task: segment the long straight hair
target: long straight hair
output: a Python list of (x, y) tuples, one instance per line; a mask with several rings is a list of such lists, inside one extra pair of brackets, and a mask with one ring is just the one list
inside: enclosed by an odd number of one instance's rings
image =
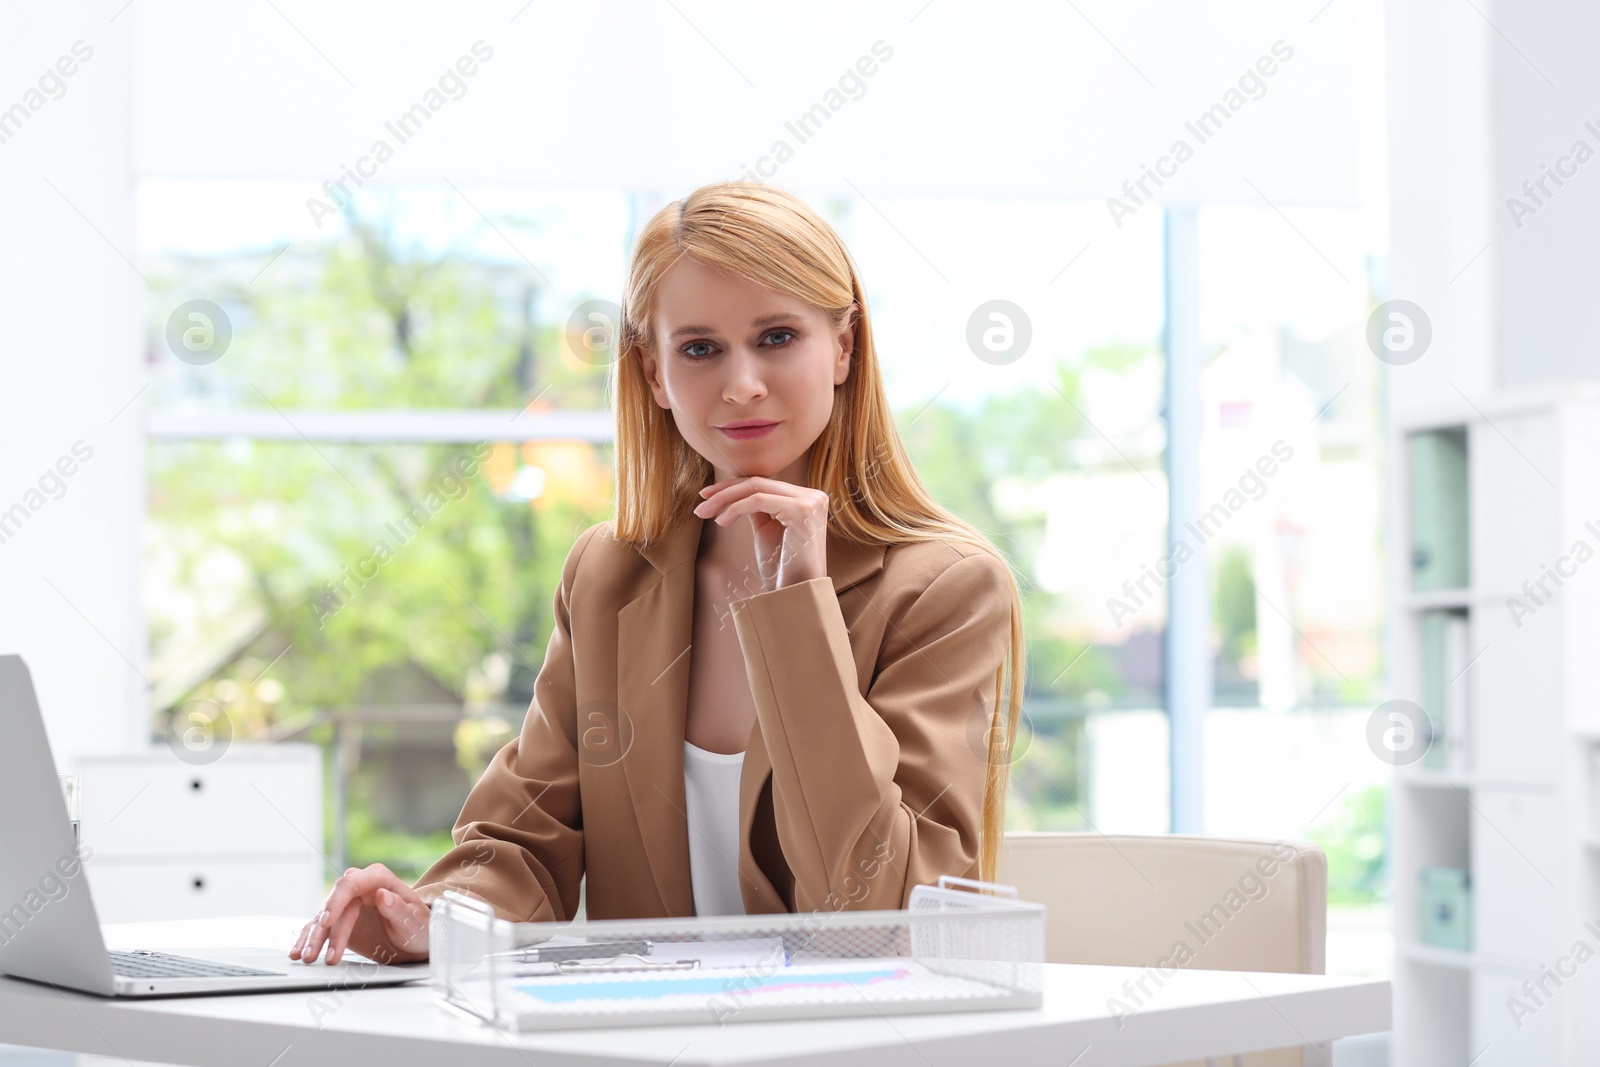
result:
[(1004, 828), (1005, 799), (1024, 682), (1024, 631), (1020, 591), (1009, 560), (981, 532), (940, 505), (921, 484), (893, 421), (877, 360), (865, 294), (850, 254), (831, 226), (794, 195), (759, 182), (735, 181), (707, 184), (656, 212), (638, 237), (625, 285), (611, 388), (616, 402), (617, 538), (642, 544), (660, 537), (699, 500), (699, 490), (712, 480), (713, 465), (684, 441), (669, 413), (655, 404), (640, 358), (657, 350), (653, 326), (662, 276), (683, 256), (798, 299), (824, 312), (836, 337), (854, 320), (854, 366), (843, 384), (836, 385), (830, 421), (811, 451), (807, 484), (828, 493), (830, 532), (857, 543), (887, 545), (926, 541), (957, 541), (991, 554), (1004, 565), (1011, 599), (1009, 653), (996, 672), (993, 703), (985, 738), (987, 756), (979, 857), (980, 878), (994, 880)]

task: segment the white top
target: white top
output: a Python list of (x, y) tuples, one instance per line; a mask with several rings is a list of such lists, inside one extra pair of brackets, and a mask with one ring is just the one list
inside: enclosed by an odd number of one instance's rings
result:
[(697, 915), (745, 915), (738, 871), (740, 850), (739, 783), (745, 752), (717, 754), (684, 741), (685, 786), (693, 899)]

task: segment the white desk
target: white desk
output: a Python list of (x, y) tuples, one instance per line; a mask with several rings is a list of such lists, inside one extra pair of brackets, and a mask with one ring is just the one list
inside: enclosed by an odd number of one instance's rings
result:
[[(140, 1060), (219, 1067), (305, 1067), (487, 1065), (498, 1067), (592, 1067), (643, 1064), (884, 1065), (888, 1067), (1018, 1067), (1040, 1063), (1077, 1067), (1149, 1065), (1387, 1031), (1391, 1020), (1391, 986), (1384, 980), (1247, 972), (1181, 970), (1149, 988), (1144, 1006), (1118, 1029), (1106, 1002), (1144, 974), (1141, 969), (1047, 964), (1042, 1009), (651, 1027), (513, 1034), (485, 1027), (435, 1005), (427, 984), (325, 993), (295, 992), (139, 1001), (106, 999), (0, 977), (0, 1042)], [(281, 930), (285, 954), (302, 919), (252, 917), (245, 919), (106, 926), (111, 948), (260, 944), (263, 936)]]

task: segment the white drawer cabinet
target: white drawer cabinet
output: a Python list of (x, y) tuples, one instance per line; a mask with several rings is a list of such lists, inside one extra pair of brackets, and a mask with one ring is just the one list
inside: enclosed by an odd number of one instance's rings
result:
[(82, 841), (94, 850), (86, 864), (97, 909), (103, 923), (270, 913), (311, 913), (323, 896), (322, 759), (317, 746), (297, 744), (258, 746), (235, 744), (217, 762), (198, 766), (185, 763), (164, 747), (136, 753), (81, 756), (71, 768), (82, 775)]
[(215, 764), (191, 768), (170, 756), (102, 757), (83, 761), (83, 834), (98, 856), (200, 854), (219, 852), (300, 853), (321, 844), (319, 766), (301, 759), (234, 757), (231, 753)]
[(321, 903), (321, 858), (250, 861), (227, 858), (162, 861), (94, 857), (89, 863), (91, 890), (101, 922), (136, 922), (281, 913), (310, 916)]

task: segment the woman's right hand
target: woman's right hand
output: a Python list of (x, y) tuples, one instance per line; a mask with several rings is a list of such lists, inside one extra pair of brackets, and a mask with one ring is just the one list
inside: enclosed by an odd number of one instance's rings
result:
[(347, 948), (382, 964), (410, 962), (429, 958), (429, 906), (412, 887), (380, 863), (363, 868), (349, 868), (335, 882), (322, 912), (304, 927), (288, 956), (311, 964), (326, 946), (326, 963), (337, 964)]

